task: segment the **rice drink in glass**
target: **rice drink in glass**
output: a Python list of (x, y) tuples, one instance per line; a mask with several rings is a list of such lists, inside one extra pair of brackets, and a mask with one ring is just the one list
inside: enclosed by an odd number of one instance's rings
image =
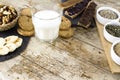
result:
[(52, 0), (50, 3), (50, 0), (48, 5), (48, 2), (44, 2), (43, 4), (37, 4), (32, 7), (32, 21), (34, 26), (35, 32), (35, 36), (41, 40), (44, 41), (51, 42), (55, 40), (58, 36), (59, 32), (59, 28), (61, 23), (62, 12), (62, 8), (57, 4), (59, 3), (54, 3)]

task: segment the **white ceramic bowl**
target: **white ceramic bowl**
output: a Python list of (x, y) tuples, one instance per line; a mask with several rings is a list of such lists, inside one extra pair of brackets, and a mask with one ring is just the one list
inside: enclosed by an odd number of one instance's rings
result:
[(115, 41), (112, 45), (111, 50), (111, 57), (114, 62), (119, 65), (120, 65), (120, 56), (118, 56), (114, 50), (115, 45), (118, 43), (120, 43), (120, 39), (119, 41)]
[[(117, 10), (111, 7), (102, 7), (98, 8), (96, 13), (96, 17), (99, 23), (103, 24), (104, 25), (109, 22), (114, 21), (119, 21), (120, 16), (120, 12)], [(98, 12), (102, 10), (110, 10), (116, 13), (118, 16), (116, 19), (110, 19), (103, 17), (99, 14), (100, 13)]]
[(120, 22), (115, 21), (111, 21), (113, 22), (110, 22), (104, 25), (104, 28), (103, 33), (106, 40), (112, 43), (116, 41), (120, 40), (120, 37), (116, 37), (107, 32), (106, 27), (106, 26), (111, 24), (112, 25), (119, 25), (120, 27)]

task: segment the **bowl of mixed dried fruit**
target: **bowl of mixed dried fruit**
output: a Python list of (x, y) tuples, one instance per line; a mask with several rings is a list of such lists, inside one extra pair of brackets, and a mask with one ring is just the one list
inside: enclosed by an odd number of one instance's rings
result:
[(16, 9), (12, 6), (10, 5), (11, 6), (0, 4), (0, 31), (5, 31), (14, 27), (17, 22), (18, 18), (18, 13)]

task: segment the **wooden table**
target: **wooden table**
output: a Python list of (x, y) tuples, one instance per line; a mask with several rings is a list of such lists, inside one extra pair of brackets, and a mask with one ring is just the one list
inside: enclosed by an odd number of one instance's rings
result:
[[(80, 27), (76, 27), (75, 33), (73, 37), (69, 39), (65, 39), (59, 38), (57, 39), (55, 44), (53, 45), (54, 44), (43, 43), (41, 42), (33, 36), (30, 41), (25, 51), (21, 53), (22, 54), (18, 56), (7, 61), (1, 62), (0, 63), (0, 80), (120, 80), (120, 74), (112, 74), (109, 68), (108, 62), (102, 46), (101, 43), (96, 25), (95, 27), (87, 29), (82, 28)], [(99, 6), (109, 5), (114, 7), (118, 9), (120, 12), (120, 1), (118, 0), (94, 0), (98, 5)], [(7, 0), (3, 0), (0, 2), (4, 2), (15, 5), (18, 9), (22, 9), (24, 7), (28, 6), (31, 0), (10, 0), (12, 1)]]

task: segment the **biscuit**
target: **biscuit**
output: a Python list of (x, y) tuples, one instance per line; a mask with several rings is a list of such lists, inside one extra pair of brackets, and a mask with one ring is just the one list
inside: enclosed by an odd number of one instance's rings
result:
[(62, 21), (60, 26), (60, 30), (66, 30), (70, 28), (71, 26), (71, 21), (67, 18), (63, 16), (62, 17)]
[(59, 36), (65, 38), (69, 38), (73, 36), (74, 32), (75, 31), (71, 28), (67, 29), (69, 30), (60, 30), (59, 32)]
[(34, 35), (34, 30), (29, 31), (21, 29), (22, 28), (18, 28), (17, 31), (20, 35), (25, 36), (30, 36)]
[(23, 8), (21, 11), (21, 15), (26, 16), (32, 17), (31, 16), (31, 9), (29, 8)]
[(18, 20), (19, 27), (24, 30), (25, 30), (29, 31), (34, 29), (34, 27), (32, 23), (32, 18), (31, 18), (27, 16), (20, 16)]

